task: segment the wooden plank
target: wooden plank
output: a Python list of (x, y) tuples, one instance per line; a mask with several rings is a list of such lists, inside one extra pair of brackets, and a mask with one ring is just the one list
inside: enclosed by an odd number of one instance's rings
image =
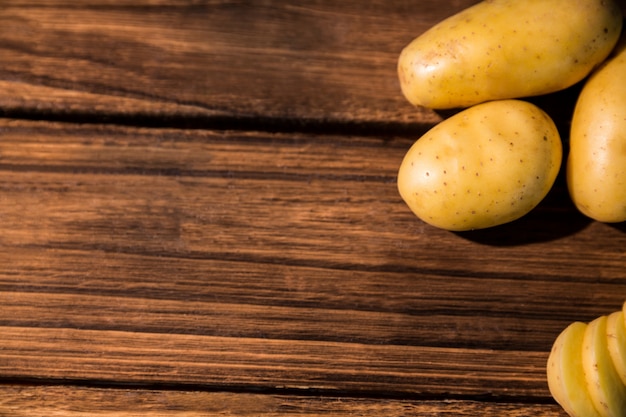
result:
[(410, 346), (360, 344), (356, 343), (211, 336), (87, 330), (60, 328), (0, 327), (2, 346), (0, 353), (0, 374), (8, 380), (35, 379), (106, 384), (145, 384), (211, 387), (234, 390), (249, 390), (270, 389), (321, 392), (332, 395), (336, 393), (391, 395), (431, 395), (467, 398), (486, 395), (503, 398), (546, 398), (545, 365), (547, 357), (544, 353)]
[(439, 119), (434, 113), (411, 107), (401, 96), (396, 74), (396, 61), (402, 47), (434, 23), (476, 1), (372, 1), (367, 4), (321, 0), (301, 5), (296, 2), (158, 1), (113, 2), (89, 0), (79, 3), (57, 0), (28, 2), (9, 0), (0, 9), (0, 53), (4, 60), (0, 73), (0, 106), (5, 115), (59, 117), (126, 121), (144, 117), (143, 123), (205, 123), (234, 115), (240, 126), (244, 122), (269, 126), (282, 120), (282, 126), (350, 122), (369, 123), (368, 129), (392, 130), (404, 123), (431, 123)]
[[(549, 302), (564, 288), (561, 282), (537, 281), (522, 284), (531, 290), (511, 290), (520, 287), (520, 280), (485, 278), (468, 279), (424, 274), (356, 271), (245, 262), (130, 255), (102, 252), (12, 248), (0, 257), (4, 265), (0, 277), (0, 301), (3, 313), (0, 326), (65, 328), (252, 338), (256, 337), (289, 340), (349, 341), (354, 343), (451, 347), (548, 352), (555, 337), (571, 320), (592, 318), (600, 309), (617, 309), (620, 295), (625, 293), (623, 284), (571, 284), (564, 298)], [(614, 301), (613, 306), (602, 300), (592, 307), (584, 295), (589, 292)], [(104, 315), (93, 315), (94, 309)]]
[(372, 416), (400, 417), (408, 415), (431, 416), (471, 416), (500, 417), (504, 415), (514, 417), (528, 416), (547, 417), (565, 416), (555, 404), (537, 405), (518, 403), (483, 403), (475, 401), (450, 400), (446, 401), (429, 400), (417, 401), (408, 399), (360, 398), (324, 396), (308, 396), (217, 392), (129, 389), (12, 385), (0, 385), (0, 411), (15, 417), (30, 417), (34, 415), (76, 417), (97, 415), (103, 417), (146, 417), (150, 416), (177, 417), (224, 416), (284, 417), (291, 416)]

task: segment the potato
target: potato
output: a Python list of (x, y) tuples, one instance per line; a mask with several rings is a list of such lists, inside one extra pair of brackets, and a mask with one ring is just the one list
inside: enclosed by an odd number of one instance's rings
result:
[(612, 361), (607, 345), (607, 316), (601, 316), (588, 324), (583, 340), (583, 351), (582, 362), (589, 394), (596, 409), (602, 417), (626, 417), (626, 389), (619, 376)]
[(608, 341), (607, 345), (612, 361), (619, 376), (623, 383), (626, 384), (626, 327), (623, 312), (621, 311), (616, 311), (608, 316), (607, 321), (607, 335)]
[(626, 303), (624, 303), (621, 310), (598, 318), (588, 323), (574, 322), (561, 332), (555, 341), (548, 357), (547, 368), (548, 387), (553, 397), (571, 417), (626, 417)]
[(398, 63), (398, 73), (403, 94), (412, 104), (437, 109), (462, 108), (490, 100), (520, 98), (554, 92), (571, 86), (585, 77), (608, 56), (618, 40), (622, 25), (622, 12), (614, 0), (485, 0), (439, 23), (414, 40), (401, 51)]
[(600, 417), (592, 402), (587, 389), (585, 376), (582, 363), (582, 345), (587, 323), (575, 322), (567, 327), (557, 338), (549, 355), (547, 366), (547, 375), (549, 390), (554, 398), (571, 417)]
[(535, 105), (521, 100), (503, 100), (479, 104), (458, 113), (435, 126), (413, 144), (405, 156), (399, 169), (397, 181), (400, 195), (412, 211), (422, 220), (437, 227), (455, 231), (486, 228), (515, 220), (532, 210), (545, 196), (551, 188), (559, 171), (562, 155), (562, 147), (558, 131), (550, 117)]
[(626, 85), (623, 81), (626, 73), (626, 37), (620, 41), (614, 55), (591, 75), (585, 84), (577, 101), (572, 120), (570, 135), (570, 150), (567, 163), (567, 183), (572, 200), (578, 209), (587, 216), (598, 221), (610, 223), (626, 221)]

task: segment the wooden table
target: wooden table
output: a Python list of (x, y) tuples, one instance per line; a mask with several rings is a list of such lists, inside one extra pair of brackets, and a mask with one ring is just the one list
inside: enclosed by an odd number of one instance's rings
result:
[[(626, 298), (626, 227), (592, 222), (578, 213), (570, 203), (562, 176), (544, 202), (528, 216), (509, 225), (477, 232), (451, 233), (425, 225), (411, 214), (396, 192), (396, 172), (408, 146), (445, 115), (411, 107), (400, 94), (395, 67), (400, 48), (432, 24), (469, 5), (474, 0), (257, 2), (173, 0), (2, 0), (0, 22), (0, 416), (348, 416), (566, 416), (549, 396), (544, 367), (554, 337), (573, 320), (585, 321), (618, 309)], [(572, 92), (541, 99), (566, 133)]]

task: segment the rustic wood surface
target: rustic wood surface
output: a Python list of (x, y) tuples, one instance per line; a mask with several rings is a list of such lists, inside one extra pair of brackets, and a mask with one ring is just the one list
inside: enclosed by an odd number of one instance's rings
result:
[[(429, 227), (413, 216), (397, 194), (395, 178), (400, 161), (413, 140), (447, 115), (409, 106), (400, 94), (394, 67), (401, 47), (434, 23), (477, 1), (451, 0), (344, 2), (321, 0), (306, 3), (167, 0), (3, 0), (0, 17), (0, 416), (292, 416), (565, 416), (548, 392), (544, 366), (553, 340), (571, 320), (589, 320), (620, 308), (626, 296), (626, 226), (595, 223), (581, 216), (569, 201), (562, 176), (539, 208), (517, 222), (484, 231), (453, 233)], [(558, 120), (565, 135), (575, 89), (535, 100)]]

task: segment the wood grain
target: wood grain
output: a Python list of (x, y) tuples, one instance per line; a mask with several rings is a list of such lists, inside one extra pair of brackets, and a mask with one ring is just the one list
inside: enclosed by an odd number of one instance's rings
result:
[[(501, 279), (483, 279), (478, 282), (496, 290), (488, 292), (476, 290), (477, 279), (450, 278), (425, 275), (336, 271), (331, 269), (267, 264), (252, 269), (247, 262), (220, 261), (147, 256), (93, 253), (86, 251), (39, 250), (16, 250), (4, 260), (13, 266), (3, 277), (1, 298), (6, 316), (0, 321), (3, 325), (84, 328), (94, 329), (248, 337), (265, 337), (287, 340), (351, 341), (360, 343), (406, 345), (547, 351), (556, 333), (573, 317), (592, 317), (595, 310), (620, 307), (608, 303), (581, 312), (575, 301), (582, 300), (585, 289), (592, 288), (597, 294), (622, 293), (619, 285), (572, 285), (572, 294), (555, 306), (549, 306), (549, 299), (563, 287), (560, 283), (533, 282), (533, 293), (508, 297), (509, 306), (501, 307), (495, 302), (506, 290), (516, 286), (516, 281)], [(93, 309), (109, 312), (107, 318), (92, 315)], [(445, 296), (449, 291), (458, 294), (453, 300)], [(73, 271), (66, 272), (61, 268), (74, 265)], [(115, 271), (130, 271), (121, 277)], [(388, 294), (393, 299), (385, 299), (379, 294)], [(30, 267), (28, 274), (21, 272)]]
[(76, 7), (74, 2), (60, 1), (27, 2), (9, 1), (0, 12), (0, 48), (4, 61), (0, 71), (1, 88), (8, 94), (0, 94), (0, 106), (6, 114), (45, 113), (47, 117), (66, 115), (127, 120), (131, 117), (142, 117), (159, 124), (158, 118), (204, 123), (207, 118), (230, 123), (223, 116), (235, 117), (241, 123), (287, 126), (337, 122), (368, 123), (394, 128), (396, 123), (436, 121), (437, 115), (410, 107), (400, 95), (395, 68), (399, 49), (437, 20), (476, 1), (453, 1), (444, 9), (438, 1), (422, 1), (417, 10), (413, 3), (376, 1), (363, 5), (320, 0), (302, 5), (295, 3), (156, 1), (127, 2), (87, 1)]
[[(561, 175), (545, 202), (523, 219), (494, 229), (454, 234), (427, 226), (414, 217), (398, 196), (395, 181), (399, 163), (412, 142), (446, 115), (409, 106), (400, 95), (395, 69), (397, 54), (404, 44), (439, 20), (476, 1), (308, 2), (254, 2), (167, 0), (115, 1), (5, 0), (0, 11), (0, 357), (0, 415), (127, 416), (286, 415), (566, 416), (549, 396), (544, 366), (554, 337), (571, 321), (592, 319), (620, 308), (626, 293), (625, 226), (595, 223), (581, 216), (571, 204)], [(538, 99), (565, 133), (575, 90)]]
[(168, 417), (231, 416), (321, 416), (325, 415), (342, 416), (377, 416), (398, 417), (410, 415), (429, 416), (506, 416), (518, 417), (531, 415), (541, 417), (564, 416), (555, 405), (533, 405), (513, 403), (484, 403), (476, 401), (419, 401), (378, 398), (374, 399), (326, 396), (306, 396), (217, 392), (129, 389), (9, 385), (0, 387), (0, 408), (11, 412), (13, 417), (30, 417), (34, 415), (58, 415), (66, 417), (93, 416), (112, 417), (164, 416)]
[[(75, 329), (5, 327), (0, 329), (3, 336), (3, 349), (0, 353), (0, 373), (10, 380), (43, 378), (49, 380), (75, 382), (93, 381), (104, 384), (189, 385), (205, 389), (292, 390), (359, 395), (434, 395), (455, 398), (490, 395), (502, 398), (545, 397), (545, 364), (547, 357), (544, 353), (487, 350), (363, 344), (344, 342), (283, 340), (264, 338), (225, 337)], [(461, 378), (463, 383), (453, 387)]]

